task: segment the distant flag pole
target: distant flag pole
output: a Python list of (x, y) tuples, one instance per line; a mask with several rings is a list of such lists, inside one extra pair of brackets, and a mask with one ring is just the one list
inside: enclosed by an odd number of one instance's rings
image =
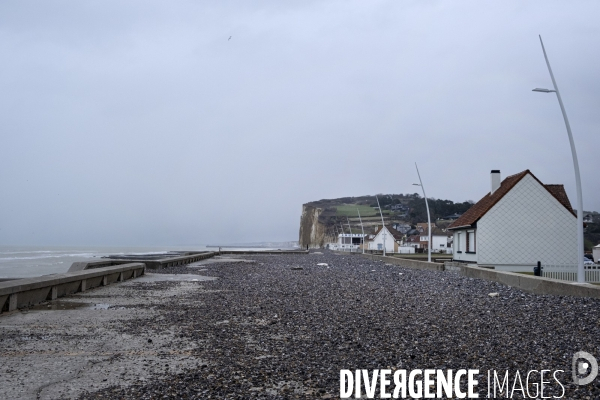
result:
[(386, 232), (382, 211), (377, 195), (376, 194), (376, 198), (382, 222), (383, 238), (383, 256), (386, 256)]
[(427, 199), (418, 168), (417, 164), (415, 161), (415, 166), (417, 171), (420, 183), (421, 184), (412, 184), (414, 185), (421, 186), (425, 200), (427, 212), (428, 220), (428, 262), (431, 262), (431, 252), (432, 242), (431, 244), (432, 236), (432, 229), (431, 224), (430, 213)]
[(353, 243), (352, 236), (351, 226), (350, 225), (349, 219), (347, 216), (347, 222), (349, 227), (350, 239), (350, 243), (351, 247), (350, 248), (350, 252), (352, 251), (352, 247)]
[(357, 207), (357, 211), (359, 219), (361, 225), (362, 235), (362, 252), (364, 255), (364, 246), (365, 248), (364, 241), (365, 236), (364, 233), (364, 229), (359, 209)]

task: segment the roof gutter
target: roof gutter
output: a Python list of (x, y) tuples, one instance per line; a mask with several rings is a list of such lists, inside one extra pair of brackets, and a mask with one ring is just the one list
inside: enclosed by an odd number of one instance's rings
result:
[(449, 230), (454, 230), (464, 228), (469, 228), (474, 226), (471, 224), (467, 225), (464, 225), (450, 228), (450, 227), (446, 229)]

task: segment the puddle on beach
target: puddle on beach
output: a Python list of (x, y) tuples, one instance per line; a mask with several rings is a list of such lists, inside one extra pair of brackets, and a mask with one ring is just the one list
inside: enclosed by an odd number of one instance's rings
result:
[(99, 303), (85, 303), (81, 302), (61, 301), (60, 300), (49, 303), (39, 304), (23, 311), (45, 311), (68, 310), (85, 309), (102, 310), (107, 310), (110, 306), (109, 304)]

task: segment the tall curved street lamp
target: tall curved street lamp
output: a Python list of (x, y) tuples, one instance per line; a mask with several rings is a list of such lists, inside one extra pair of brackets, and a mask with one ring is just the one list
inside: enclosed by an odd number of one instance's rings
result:
[(545, 59), (554, 88), (554, 90), (538, 88), (532, 90), (535, 91), (545, 93), (556, 93), (559, 104), (561, 109), (568, 135), (572, 154), (576, 181), (577, 197), (577, 253), (578, 258), (577, 279), (577, 283), (585, 283), (584, 256), (583, 212), (582, 193), (581, 183), (578, 160), (575, 145), (567, 115), (552, 70), (540, 35), (539, 37)]
[(412, 184), (418, 187), (419, 185), (422, 189), (425, 200), (427, 212), (428, 222), (428, 262), (431, 262), (432, 233), (431, 232), (432, 230), (430, 217), (430, 213), (428, 205), (427, 199), (418, 168), (416, 161), (415, 164), (419, 179), (420, 183), (421, 184)]

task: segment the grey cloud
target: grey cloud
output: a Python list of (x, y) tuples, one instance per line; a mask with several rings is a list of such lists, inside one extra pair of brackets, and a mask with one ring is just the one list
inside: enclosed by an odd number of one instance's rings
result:
[(460, 201), (480, 198), (488, 189), (489, 169), (501, 169), (504, 176), (529, 168), (545, 183), (565, 183), (571, 201), (575, 203), (573, 168), (561, 114), (554, 96), (530, 92), (532, 88), (551, 86), (537, 37), (542, 33), (573, 127), (584, 185), (584, 208), (600, 210), (600, 187), (597, 183), (599, 136), (597, 24), (594, 18), (600, 6), (593, 2), (404, 2), (228, 2), (113, 2), (73, 3), (63, 2), (3, 3), (0, 7), (0, 50), (5, 57), (0, 69), (0, 182), (3, 192), (0, 202), (0, 242), (10, 244), (89, 244), (160, 245), (295, 239), (297, 235), (301, 204), (316, 199), (387, 192), (413, 192), (414, 162), (418, 162), (429, 196)]

